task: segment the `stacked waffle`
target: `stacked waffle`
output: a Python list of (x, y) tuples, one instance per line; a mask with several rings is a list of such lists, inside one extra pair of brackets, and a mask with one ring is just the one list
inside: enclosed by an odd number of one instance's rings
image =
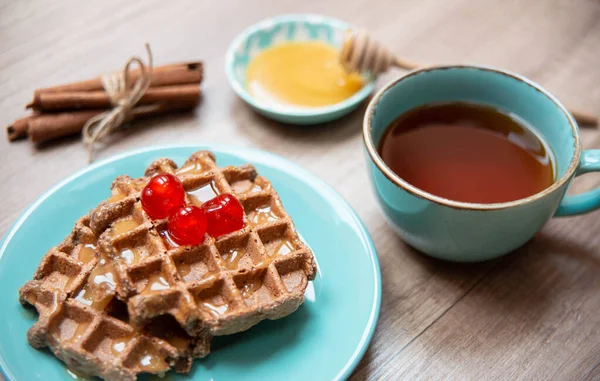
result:
[[(194, 358), (203, 357), (209, 353), (211, 336), (241, 332), (266, 319), (277, 319), (293, 313), (303, 301), (308, 281), (314, 279), (316, 269), (312, 252), (299, 238), (276, 193), (266, 179), (258, 175), (251, 165), (217, 168), (213, 153), (202, 151), (191, 156), (180, 169), (169, 159), (159, 159), (149, 166), (144, 178), (135, 179), (122, 175), (112, 184), (112, 196), (77, 222), (71, 234), (60, 244), (45, 255), (32, 280), (19, 289), (21, 302), (36, 307), (40, 317), (28, 333), (28, 340), (33, 347), (48, 347), (72, 369), (109, 380), (134, 380), (139, 373), (161, 374), (171, 369), (184, 373), (189, 372)], [(151, 220), (141, 207), (140, 193), (150, 178), (157, 173), (172, 173), (183, 182), (188, 203), (198, 205), (222, 193), (232, 193), (244, 207), (244, 228), (216, 239), (207, 236), (203, 244), (196, 246), (179, 246), (170, 237), (164, 220)]]

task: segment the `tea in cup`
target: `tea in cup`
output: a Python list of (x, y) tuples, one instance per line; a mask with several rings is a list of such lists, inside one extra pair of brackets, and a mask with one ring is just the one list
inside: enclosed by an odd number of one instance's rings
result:
[(600, 150), (582, 151), (578, 128), (572, 116), (556, 98), (538, 85), (523, 77), (503, 70), (479, 66), (439, 66), (416, 70), (390, 83), (378, 92), (370, 102), (364, 119), (363, 134), (371, 180), (379, 203), (387, 219), (405, 242), (428, 255), (447, 260), (470, 262), (495, 258), (516, 249), (532, 238), (552, 216), (565, 216), (585, 213), (600, 208), (600, 188), (575, 196), (564, 196), (574, 176), (600, 170)]

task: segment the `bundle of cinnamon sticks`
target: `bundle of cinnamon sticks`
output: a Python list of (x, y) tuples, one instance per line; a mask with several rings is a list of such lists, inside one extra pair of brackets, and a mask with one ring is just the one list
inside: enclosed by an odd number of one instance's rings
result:
[[(25, 108), (32, 110), (31, 114), (17, 120), (6, 128), (9, 142), (29, 136), (30, 142), (39, 143), (69, 135), (80, 133), (86, 122), (93, 117), (104, 112), (112, 107), (109, 97), (103, 88), (101, 77), (90, 80), (35, 90), (33, 99)], [(154, 67), (150, 86), (130, 114), (129, 120), (150, 116), (170, 111), (192, 109), (199, 103), (201, 91), (199, 85), (203, 78), (203, 62), (187, 62)], [(130, 74), (131, 83), (135, 83), (140, 74), (140, 70), (133, 70)], [(145, 105), (155, 105), (158, 107), (139, 107)]]

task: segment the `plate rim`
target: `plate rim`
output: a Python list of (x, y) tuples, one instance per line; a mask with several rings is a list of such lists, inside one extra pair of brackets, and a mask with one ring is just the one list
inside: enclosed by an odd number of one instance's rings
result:
[[(319, 177), (307, 169), (287, 158), (271, 152), (256, 148), (225, 144), (213, 144), (209, 143), (197, 145), (181, 145), (177, 144), (167, 145), (154, 145), (138, 149), (131, 150), (105, 158), (78, 170), (57, 183), (41, 195), (31, 204), (24, 211), (9, 228), (0, 241), (0, 261), (1, 261), (8, 245), (17, 231), (38, 206), (61, 188), (87, 173), (105, 165), (134, 156), (154, 151), (159, 152), (164, 150), (177, 149), (215, 150), (240, 157), (239, 152), (243, 150), (241, 157), (246, 152), (251, 155), (257, 155), (272, 158), (274, 163), (283, 163), (284, 166), (293, 168), (295, 174), (300, 176), (304, 182), (313, 186), (323, 192), (327, 198), (332, 198), (339, 204), (347, 208), (354, 223), (360, 228), (361, 238), (368, 250), (368, 254), (371, 260), (375, 282), (374, 287), (374, 299), (366, 326), (355, 350), (333, 380), (343, 380), (348, 378), (359, 364), (370, 344), (376, 328), (380, 312), (382, 292), (382, 283), (380, 266), (376, 249), (368, 230), (352, 206), (334, 188)], [(0, 356), (0, 374), (7, 381), (18, 381), (8, 370), (4, 358)], [(310, 182), (305, 181), (308, 178)]]

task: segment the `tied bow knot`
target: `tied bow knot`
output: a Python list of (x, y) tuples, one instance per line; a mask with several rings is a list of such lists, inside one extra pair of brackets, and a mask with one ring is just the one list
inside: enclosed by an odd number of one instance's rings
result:
[[(95, 143), (104, 141), (108, 135), (120, 128), (125, 122), (129, 120), (132, 116), (133, 109), (143, 96), (151, 84), (153, 65), (152, 54), (149, 45), (145, 44), (148, 56), (148, 63), (147, 67), (139, 57), (131, 57), (126, 64), (122, 72), (103, 75), (101, 81), (113, 107), (112, 109), (95, 116), (87, 121), (83, 128), (83, 141), (88, 146), (89, 154), (89, 161), (92, 162)], [(130, 68), (134, 63), (138, 65), (140, 72), (139, 76), (132, 87), (130, 84)]]

